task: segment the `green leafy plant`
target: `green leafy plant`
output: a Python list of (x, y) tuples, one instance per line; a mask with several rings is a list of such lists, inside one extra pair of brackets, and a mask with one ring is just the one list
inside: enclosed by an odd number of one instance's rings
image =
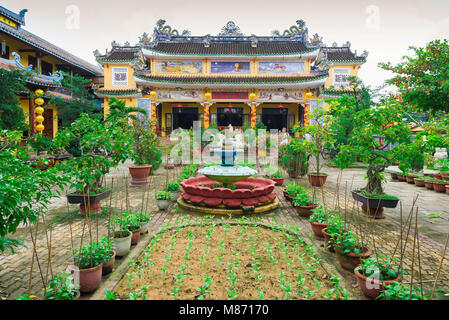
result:
[(283, 178), (282, 173), (281, 175), (280, 171), (276, 170), (278, 171), (274, 171), (276, 172), (270, 174), (269, 177), (272, 178)]
[(52, 138), (49, 137), (44, 135), (38, 134), (34, 134), (33, 136), (27, 139), (27, 143), (35, 150), (38, 152), (46, 151), (50, 152), (54, 150), (54, 146)]
[(162, 162), (162, 154), (159, 148), (159, 144), (160, 140), (158, 136), (154, 133), (152, 123), (150, 119), (136, 119), (132, 122), (131, 131), (131, 135), (134, 142), (133, 147), (132, 159), (136, 165), (151, 165), (153, 171), (156, 171), (160, 166)]
[(294, 138), (286, 145), (280, 146), (279, 150), (280, 156), (280, 166), (288, 172), (295, 173), (303, 176), (307, 173), (309, 165), (307, 156), (306, 149), (302, 140)]
[(336, 234), (336, 235), (334, 239), (336, 244), (338, 248), (342, 250), (344, 254), (353, 253), (360, 255), (362, 251), (362, 250), (366, 245), (360, 240), (360, 236), (357, 234), (348, 229), (344, 230), (340, 230), (340, 232)]
[(171, 181), (163, 188), (167, 191), (171, 191), (171, 192), (175, 191), (179, 191), (180, 190), (180, 186), (179, 182), (175, 181)]
[(171, 192), (161, 191), (160, 191), (155, 194), (155, 199), (158, 200), (171, 200), (173, 196)]
[(311, 206), (316, 204), (317, 202), (316, 195), (314, 198), (310, 193), (310, 191), (306, 190), (307, 189), (301, 187), (301, 188), (297, 190), (292, 202), (293, 206)]
[(393, 300), (426, 300), (427, 296), (423, 295), (419, 288), (413, 289), (410, 288), (410, 285), (394, 281), (392, 284), (387, 284), (382, 292), (376, 299)]
[(386, 280), (392, 280), (396, 279), (399, 275), (405, 273), (396, 266), (398, 260), (395, 258), (393, 259), (383, 254), (379, 255), (374, 255), (368, 258), (362, 259), (362, 263), (357, 269), (362, 275), (379, 280), (385, 281)]
[(105, 257), (105, 253), (104, 248), (99, 242), (92, 242), (87, 245), (82, 247), (79, 249), (73, 248), (73, 254), (74, 264), (80, 269), (87, 269), (92, 268), (97, 266), (109, 258)]
[(73, 275), (62, 272), (58, 274), (56, 274), (48, 281), (46, 289), (41, 290), (45, 293), (45, 300), (73, 300), (77, 295), (79, 291), (79, 286), (74, 283)]
[(329, 220), (332, 216), (336, 214), (334, 211), (325, 211), (323, 207), (324, 206), (318, 206), (318, 207), (314, 209), (312, 214), (309, 218), (310, 223), (311, 222), (315, 222), (320, 223), (327, 224)]

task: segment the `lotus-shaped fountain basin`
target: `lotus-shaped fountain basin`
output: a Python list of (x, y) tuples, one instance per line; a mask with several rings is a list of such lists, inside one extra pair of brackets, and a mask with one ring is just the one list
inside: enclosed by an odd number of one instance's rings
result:
[(202, 174), (210, 179), (223, 183), (228, 187), (232, 184), (239, 181), (244, 180), (253, 175), (257, 174), (257, 170), (248, 167), (238, 166), (221, 166), (217, 165), (215, 166), (211, 166), (200, 169), (198, 173)]
[(266, 204), (274, 200), (276, 196), (273, 192), (275, 187), (275, 181), (268, 179), (251, 177), (233, 184), (237, 188), (234, 190), (227, 188), (216, 187), (217, 181), (208, 178), (204, 176), (194, 177), (184, 180), (181, 184), (184, 191), (181, 195), (184, 200), (193, 204), (202, 205), (213, 207), (224, 205), (225, 207), (234, 208), (244, 206), (254, 206)]

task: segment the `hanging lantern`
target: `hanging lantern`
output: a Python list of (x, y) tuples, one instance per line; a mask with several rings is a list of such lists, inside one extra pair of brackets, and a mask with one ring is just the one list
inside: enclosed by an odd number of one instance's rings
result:
[(34, 100), (34, 101), (36, 105), (40, 105), (39, 106), (44, 104), (44, 99), (43, 99), (40, 97), (39, 97)]
[(40, 115), (43, 114), (44, 110), (44, 108), (40, 107), (36, 107), (35, 109), (35, 113)]
[(279, 109), (283, 109), (283, 105), (280, 104), (278, 107)]
[(228, 108), (231, 109), (234, 107), (230, 104), (229, 106), (228, 104)]
[(45, 125), (39, 124), (37, 126), (36, 124), (36, 129), (40, 134), (43, 130), (44, 132), (45, 127), (43, 126)]
[(255, 100), (257, 97), (255, 93), (251, 93), (249, 96), (250, 100)]
[(37, 89), (35, 92), (36, 96), (40, 97), (44, 95), (44, 91), (41, 89)]
[(183, 107), (181, 104), (178, 104), (177, 107), (179, 113), (181, 113), (181, 111)]
[(37, 121), (35, 122), (42, 123), (44, 121), (44, 117), (42, 115), (38, 115), (39, 116), (36, 116), (35, 120)]
[(152, 91), (151, 90), (150, 95), (153, 99), (155, 99), (157, 95), (156, 91)]
[(311, 92), (307, 92), (305, 95), (306, 100), (307, 99), (311, 99), (313, 96)]
[(211, 94), (212, 93), (208, 92), (204, 94), (205, 99), (210, 100), (211, 98)]

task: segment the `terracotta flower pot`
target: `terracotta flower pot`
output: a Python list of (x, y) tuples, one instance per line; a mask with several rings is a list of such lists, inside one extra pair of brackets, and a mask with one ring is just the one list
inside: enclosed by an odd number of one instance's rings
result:
[(131, 230), (132, 234), (131, 241), (131, 245), (135, 245), (138, 244), (138, 243), (140, 239), (140, 234), (141, 228), (136, 229), (138, 230)]
[(440, 173), (436, 173), (435, 175), (434, 173), (434, 178), (440, 180), (442, 179), (442, 174)]
[(129, 171), (132, 177), (131, 186), (143, 186), (148, 185), (149, 181), (148, 182), (148, 177), (151, 171), (152, 166), (150, 165), (134, 165), (136, 166), (131, 166), (129, 167)]
[(390, 175), (393, 180), (398, 180), (398, 174), (393, 172), (391, 172)]
[(415, 183), (414, 182), (414, 177), (412, 176), (406, 176), (406, 181), (411, 184)]
[(116, 253), (113, 249), (112, 253), (113, 253), (112, 257), (108, 260), (104, 262), (103, 261), (102, 274), (105, 275), (110, 273), (114, 270), (115, 260)]
[(392, 280), (380, 280), (369, 278), (363, 275), (359, 271), (360, 267), (354, 268), (354, 273), (357, 279), (358, 285), (362, 291), (365, 297), (372, 299), (376, 299), (382, 292), (385, 288), (385, 285), (388, 285), (395, 281), (400, 281), (401, 275), (399, 274), (397, 278)]
[(445, 185), (446, 193), (448, 193), (449, 195), (449, 185)]
[(308, 218), (311, 214), (312, 216), (312, 210), (316, 208), (318, 206), (314, 205), (310, 205), (312, 206), (296, 206), (295, 208), (299, 216)]
[(72, 273), (79, 272), (79, 278), (80, 292), (84, 293), (88, 293), (93, 291), (98, 288), (101, 282), (102, 278), (102, 263), (101, 263), (95, 267), (86, 269), (74, 270), (71, 271)]
[(314, 233), (317, 237), (324, 238), (324, 235), (322, 231), (324, 229), (327, 227), (327, 224), (316, 222), (310, 222), (311, 226), (311, 228)]
[(428, 180), (425, 180), (425, 187), (430, 190), (433, 190), (434, 186), (433, 182)]
[(290, 171), (292, 172), (288, 172), (290, 178), (297, 178), (298, 177), (298, 173), (294, 171)]
[(278, 186), (282, 186), (284, 181), (284, 179), (282, 178), (269, 178), (274, 181), (275, 181), (275, 185)]
[(174, 169), (175, 165), (173, 164), (165, 164), (164, 167), (166, 169)]
[(328, 233), (327, 232), (327, 227), (321, 230), (321, 231), (324, 237), (325, 243), (325, 247), (331, 252), (335, 252), (334, 247), (334, 242), (332, 236)]
[(444, 182), (442, 183), (437, 182), (439, 183), (433, 183), (433, 189), (437, 192), (445, 192), (446, 190), (445, 186), (446, 184)]
[(335, 250), (337, 259), (342, 267), (347, 270), (352, 271), (359, 265), (361, 264), (361, 260), (370, 257), (372, 253), (369, 249), (365, 248), (362, 248), (362, 254), (358, 255), (352, 252), (348, 253), (343, 253), (343, 250), (341, 249), (337, 246), (335, 246)]
[(399, 174), (397, 175), (399, 180), (402, 181), (406, 181), (406, 177), (403, 175)]
[(327, 177), (327, 174), (321, 174), (311, 173), (309, 174), (308, 175), (308, 179), (309, 183), (313, 186), (320, 187), (324, 185), (326, 181)]
[(414, 182), (416, 186), (421, 187), (425, 187), (425, 180), (421, 178), (414, 178)]
[(285, 198), (287, 201), (292, 202), (293, 199), (292, 196), (291, 196), (284, 190), (283, 189), (283, 194)]

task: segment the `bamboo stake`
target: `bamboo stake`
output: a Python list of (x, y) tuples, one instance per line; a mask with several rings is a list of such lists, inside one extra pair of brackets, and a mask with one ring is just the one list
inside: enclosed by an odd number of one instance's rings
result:
[(418, 262), (419, 272), (420, 282), (421, 296), (422, 300), (424, 299), (423, 295), (422, 276), (422, 270), (420, 260), (421, 260), (420, 251), (420, 245), (418, 226), (418, 208), (417, 206), (416, 210), (415, 231), (417, 235), (416, 240), (417, 238), (417, 244)]
[(31, 293), (31, 284), (32, 276), (34, 261), (34, 257), (36, 257), (36, 260), (41, 277), (41, 278), (43, 285), (45, 285), (41, 268), (36, 248), (38, 230), (39, 220), (39, 215), (37, 218), (35, 232), (35, 236), (33, 237), (32, 229), (31, 225), (31, 221), (29, 221), (29, 227), (30, 235), (33, 245), (33, 249), (32, 262), (30, 270), (30, 275), (28, 289), (28, 295), (32, 294)]
[(414, 267), (415, 261), (414, 263), (415, 255), (415, 250), (417, 234), (416, 228), (415, 227), (414, 234), (413, 245), (412, 256), (411, 273), (411, 280), (410, 287), (409, 300), (411, 300), (413, 288), (414, 274)]
[(436, 284), (440, 276), (440, 274), (442, 266), (445, 256), (449, 240), (449, 233), (448, 233), (445, 241), (445, 245), (444, 248), (442, 252), (442, 256), (440, 262), (437, 274), (432, 291), (430, 299), (431, 300), (433, 299), (434, 293), (436, 286)]

